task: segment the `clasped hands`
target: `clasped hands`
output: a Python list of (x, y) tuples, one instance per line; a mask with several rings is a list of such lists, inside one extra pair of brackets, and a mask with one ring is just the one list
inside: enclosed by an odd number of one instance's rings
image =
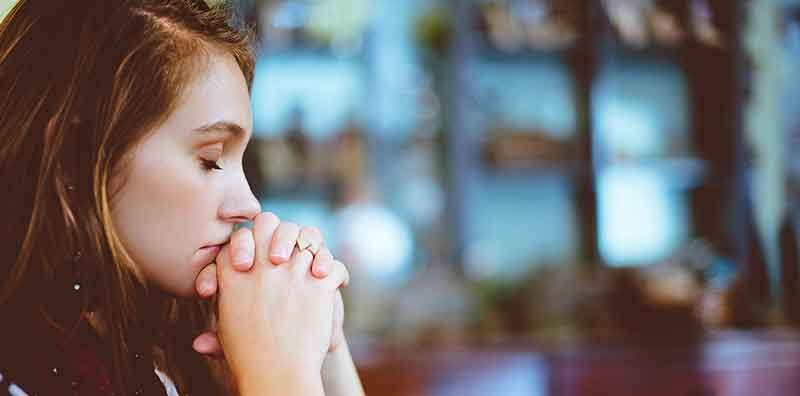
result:
[(201, 298), (216, 297), (217, 311), (216, 332), (210, 331), (200, 335), (193, 341), (193, 348), (199, 353), (219, 357), (223, 355), (239, 378), (250, 372), (279, 365), (303, 370), (320, 369), (326, 353), (334, 351), (344, 340), (342, 325), (344, 310), (340, 289), (349, 283), (349, 274), (345, 266), (334, 258), (325, 245), (321, 232), (313, 227), (302, 227), (290, 222), (283, 222), (273, 213), (266, 212), (258, 215), (254, 220), (252, 229), (242, 228), (233, 233), (229, 243), (222, 248), (215, 262), (201, 271), (196, 280), (196, 291)]

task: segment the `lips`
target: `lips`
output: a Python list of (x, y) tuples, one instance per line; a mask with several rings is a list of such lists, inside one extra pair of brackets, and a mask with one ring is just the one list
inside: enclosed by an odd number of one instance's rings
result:
[(223, 245), (228, 244), (230, 240), (231, 239), (228, 238), (224, 239), (218, 239), (219, 242), (213, 242), (206, 245), (200, 248), (202, 249), (225, 246)]
[(221, 250), (223, 245), (222, 244), (219, 244), (215, 245), (208, 245), (201, 248), (200, 250), (205, 252), (209, 252), (213, 251), (213, 252), (217, 253)]
[(222, 243), (217, 245), (208, 245), (203, 247), (199, 249), (195, 255), (195, 260), (198, 260), (196, 265), (203, 267), (213, 262), (223, 247)]
[(205, 266), (213, 262), (224, 246), (230, 242), (230, 234), (224, 234), (222, 238), (211, 239), (212, 242), (203, 246), (196, 251), (194, 259), (196, 264), (194, 265)]

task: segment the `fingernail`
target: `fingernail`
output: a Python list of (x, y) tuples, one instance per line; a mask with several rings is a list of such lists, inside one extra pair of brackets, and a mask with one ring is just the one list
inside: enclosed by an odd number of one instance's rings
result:
[(328, 275), (330, 271), (331, 263), (328, 261), (323, 261), (314, 266), (315, 270), (316, 268), (315, 274), (319, 277), (324, 277)]
[(244, 265), (249, 264), (249, 263), (252, 259), (252, 257), (248, 251), (244, 250), (240, 250), (235, 254), (234, 258), (234, 262), (235, 264)]
[(213, 285), (211, 281), (204, 281), (201, 283), (201, 287), (202, 289), (205, 293), (209, 293), (212, 291)]

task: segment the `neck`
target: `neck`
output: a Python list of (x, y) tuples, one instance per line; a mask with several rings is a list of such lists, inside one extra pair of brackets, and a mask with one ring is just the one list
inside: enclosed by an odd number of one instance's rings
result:
[[(159, 323), (161, 323), (168, 305), (169, 296), (157, 289), (152, 288), (147, 290), (143, 288), (137, 288), (136, 297), (136, 317), (131, 319), (132, 331), (136, 333), (135, 337), (144, 342), (150, 342), (155, 336), (155, 332)], [(101, 338), (105, 338), (111, 328), (111, 324), (109, 318), (100, 311), (95, 309), (95, 311), (82, 313), (82, 317), (94, 332)]]

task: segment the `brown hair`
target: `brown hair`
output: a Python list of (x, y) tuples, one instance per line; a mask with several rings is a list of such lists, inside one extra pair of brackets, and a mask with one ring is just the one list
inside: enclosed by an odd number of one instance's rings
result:
[[(82, 312), (92, 308), (110, 325), (105, 337), (112, 349), (113, 375), (123, 392), (130, 375), (130, 350), (125, 339), (142, 312), (137, 312), (137, 289), (144, 284), (114, 230), (110, 215), (114, 192), (110, 190), (112, 177), (123, 168), (125, 155), (173, 111), (182, 92), (212, 48), (220, 49), (236, 58), (250, 88), (254, 66), (248, 34), (230, 27), (231, 10), (208, 6), (201, 0), (19, 0), (0, 25), (0, 176), (6, 188), (0, 198), (4, 218), (0, 225), (0, 250), (12, 258), (0, 261), (0, 308), (22, 304), (30, 310), (57, 317), (35, 291), (44, 280), (56, 277), (76, 251), (82, 252), (81, 271), (90, 275), (93, 301), (83, 301)], [(189, 325), (174, 326), (182, 332), (191, 332), (205, 320), (203, 310), (194, 305)], [(190, 338), (195, 334), (172, 334), (168, 339)], [(171, 372), (181, 388), (181, 373)]]

